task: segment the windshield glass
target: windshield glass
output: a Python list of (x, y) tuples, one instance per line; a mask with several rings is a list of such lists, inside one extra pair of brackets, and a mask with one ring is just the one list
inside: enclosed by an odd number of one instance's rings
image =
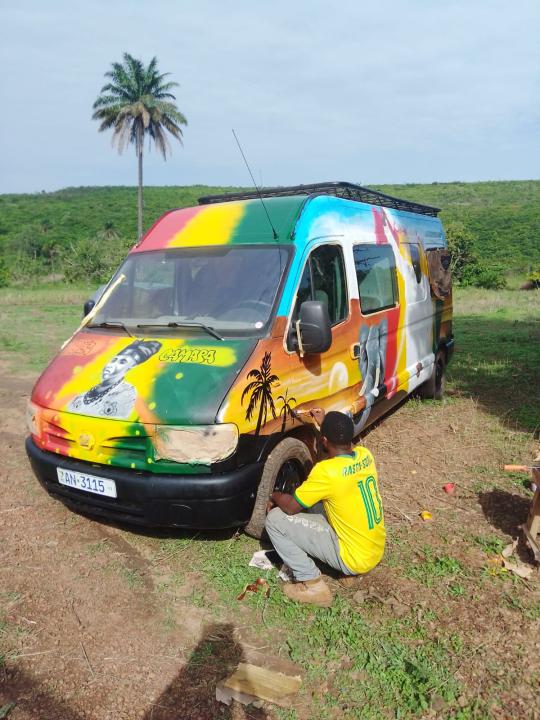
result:
[[(259, 334), (269, 321), (288, 259), (289, 248), (277, 246), (215, 246), (200, 248), (190, 248), (134, 253), (129, 256), (112, 281), (118, 283), (88, 327), (108, 323), (121, 322), (132, 331), (142, 325), (153, 327), (164, 326), (167, 332), (182, 332), (185, 327), (203, 331), (202, 325), (222, 333)], [(123, 274), (124, 280), (117, 281)]]

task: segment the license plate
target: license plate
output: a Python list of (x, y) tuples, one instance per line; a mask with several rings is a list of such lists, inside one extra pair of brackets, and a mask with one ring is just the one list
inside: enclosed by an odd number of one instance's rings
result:
[(103, 478), (75, 471), (68, 470), (61, 468), (57, 468), (58, 479), (60, 484), (96, 494), (117, 498), (116, 483), (112, 480)]

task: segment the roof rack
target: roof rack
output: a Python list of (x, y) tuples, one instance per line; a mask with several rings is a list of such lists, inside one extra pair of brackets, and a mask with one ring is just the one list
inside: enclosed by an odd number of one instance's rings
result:
[(269, 188), (260, 188), (260, 191), (243, 191), (200, 197), (198, 203), (202, 205), (240, 200), (291, 196), (298, 195), (316, 196), (321, 195), (330, 195), (359, 202), (402, 210), (435, 217), (441, 209), (398, 198), (358, 185), (346, 182), (328, 182), (293, 186)]

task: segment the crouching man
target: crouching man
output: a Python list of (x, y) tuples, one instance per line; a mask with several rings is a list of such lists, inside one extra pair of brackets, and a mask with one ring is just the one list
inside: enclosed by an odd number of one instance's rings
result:
[[(327, 414), (321, 425), (321, 441), (329, 457), (315, 465), (308, 477), (293, 495), (277, 492), (271, 494), (266, 522), (266, 530), (275, 549), (292, 571), (295, 582), (283, 584), (283, 592), (293, 600), (328, 607), (332, 602), (332, 594), (313, 559), (318, 559), (347, 577), (366, 573), (379, 563), (383, 555), (385, 543), (385, 531), (382, 506), (373, 456), (366, 448), (352, 445), (354, 430), (352, 420), (343, 413), (331, 411)], [(325, 515), (314, 506), (322, 501)]]

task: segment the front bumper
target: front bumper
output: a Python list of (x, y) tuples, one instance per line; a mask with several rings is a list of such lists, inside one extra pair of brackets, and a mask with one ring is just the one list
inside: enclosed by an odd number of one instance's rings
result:
[[(262, 463), (254, 463), (225, 473), (204, 475), (162, 475), (122, 469), (82, 461), (40, 450), (29, 436), (26, 441), (26, 450), (34, 473), (48, 493), (75, 511), (125, 523), (154, 527), (171, 527), (201, 529), (213, 529), (235, 527), (247, 523), (250, 519), (263, 467)], [(115, 480), (118, 498), (112, 498), (61, 485), (58, 481), (57, 472), (58, 467)]]

